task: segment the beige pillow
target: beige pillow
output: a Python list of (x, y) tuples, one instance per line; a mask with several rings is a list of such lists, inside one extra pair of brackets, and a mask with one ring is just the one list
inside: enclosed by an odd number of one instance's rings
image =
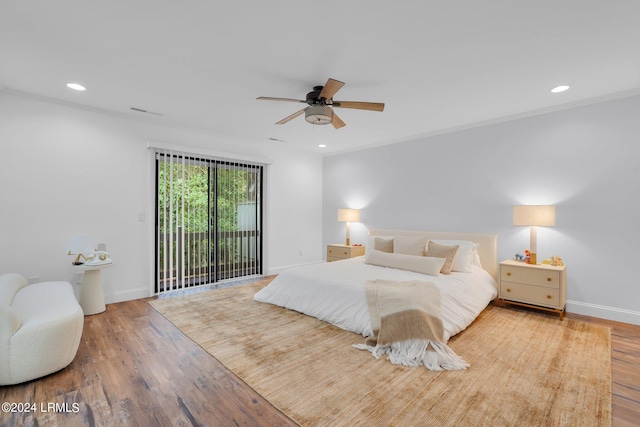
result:
[(424, 256), (426, 248), (427, 241), (427, 237), (418, 237), (398, 236), (394, 236), (393, 253), (408, 255), (419, 256)]
[(394, 246), (394, 242), (393, 238), (387, 238), (375, 237), (374, 240), (374, 249), (383, 252), (389, 253), (393, 253)]
[(478, 244), (470, 241), (462, 240), (445, 240), (433, 239), (434, 243), (449, 245), (459, 245), (459, 248), (453, 263), (452, 268), (452, 272), (471, 272), (471, 268), (474, 260), (473, 252), (477, 250)]
[(452, 269), (454, 259), (457, 252), (459, 248), (459, 245), (449, 246), (436, 243), (432, 241), (428, 241), (427, 250), (425, 256), (431, 257), (444, 258), (445, 261), (440, 272), (443, 274), (450, 274)]
[(417, 256), (394, 253), (387, 253), (375, 250), (372, 250), (365, 258), (365, 263), (368, 264), (404, 270), (416, 272), (437, 277), (445, 261), (445, 258), (438, 258), (422, 256)]

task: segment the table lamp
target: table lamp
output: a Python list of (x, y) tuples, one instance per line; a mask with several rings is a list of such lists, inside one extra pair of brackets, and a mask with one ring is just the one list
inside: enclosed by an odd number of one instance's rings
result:
[(338, 209), (338, 222), (346, 222), (346, 246), (350, 246), (350, 222), (360, 222), (360, 214), (359, 210), (355, 209)]
[(521, 205), (519, 206), (513, 206), (513, 225), (518, 226), (530, 226), (530, 264), (537, 264), (537, 226), (555, 226), (556, 219), (555, 212), (555, 206), (545, 205)]

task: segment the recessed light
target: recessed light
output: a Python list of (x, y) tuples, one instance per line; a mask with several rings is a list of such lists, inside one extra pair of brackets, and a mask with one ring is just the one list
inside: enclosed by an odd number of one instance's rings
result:
[(558, 93), (563, 92), (569, 89), (571, 87), (567, 85), (561, 85), (556, 87), (555, 87), (552, 89), (551, 90), (552, 93)]
[(321, 148), (325, 148), (328, 146), (325, 144), (319, 144), (318, 147)]
[(67, 87), (68, 87), (71, 89), (79, 91), (83, 91), (87, 89), (83, 86), (79, 84), (75, 83), (67, 83)]

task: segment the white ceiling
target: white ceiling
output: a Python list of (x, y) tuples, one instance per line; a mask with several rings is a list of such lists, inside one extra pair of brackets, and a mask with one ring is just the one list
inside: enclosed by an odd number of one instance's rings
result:
[[(346, 1), (264, 0), (224, 1), (114, 0), (98, 2), (82, 0), (3, 0), (0, 4), (0, 88), (78, 104), (172, 126), (190, 128), (233, 140), (263, 144), (280, 144), (328, 153), (399, 141), (418, 136), (639, 92), (640, 83), (640, 0), (516, 0), (404, 1), (354, 0)], [(346, 82), (335, 100), (385, 102), (385, 112), (335, 109), (348, 126), (336, 131), (332, 126), (312, 126), (301, 116), (282, 126), (274, 123), (305, 106), (295, 103), (256, 101), (258, 95), (303, 99), (314, 85), (322, 85), (330, 77)], [(88, 87), (84, 93), (66, 89), (66, 82), (78, 82)], [(568, 92), (553, 95), (549, 89), (560, 84), (572, 85)], [(158, 116), (131, 111), (131, 106), (163, 114)], [(324, 149), (316, 148), (320, 142), (329, 145)]]

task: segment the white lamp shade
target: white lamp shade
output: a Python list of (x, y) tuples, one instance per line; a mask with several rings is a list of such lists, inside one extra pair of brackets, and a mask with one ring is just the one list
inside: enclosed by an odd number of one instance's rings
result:
[(513, 225), (518, 226), (555, 226), (556, 223), (555, 206), (545, 205), (523, 205), (519, 206), (513, 206)]
[(341, 222), (359, 222), (360, 220), (360, 211), (356, 209), (338, 209), (338, 221)]
[(73, 237), (70, 241), (68, 245), (67, 250), (69, 255), (73, 255), (89, 253), (94, 251), (94, 246), (90, 238), (83, 236)]

